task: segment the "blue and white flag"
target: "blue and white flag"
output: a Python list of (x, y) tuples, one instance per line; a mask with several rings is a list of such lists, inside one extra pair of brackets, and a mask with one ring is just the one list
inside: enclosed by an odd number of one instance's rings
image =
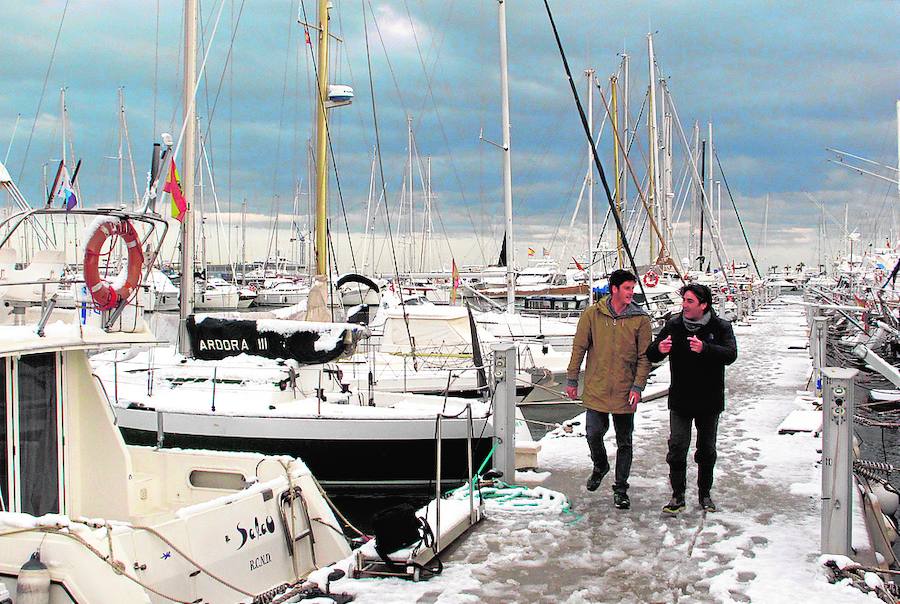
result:
[(67, 210), (71, 210), (76, 206), (78, 202), (69, 174), (67, 167), (63, 166), (57, 196), (61, 199), (61, 203), (65, 208)]

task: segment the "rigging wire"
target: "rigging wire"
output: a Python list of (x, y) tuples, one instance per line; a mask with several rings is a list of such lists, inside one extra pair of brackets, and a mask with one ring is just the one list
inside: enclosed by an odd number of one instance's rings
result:
[(753, 265), (758, 277), (762, 278), (758, 265), (744, 227), (733, 196), (731, 191), (717, 152), (714, 148), (713, 153), (728, 194), (744, 239), (746, 243)]
[(61, 17), (51, 53), (50, 61), (49, 61), (42, 85), (41, 93), (28, 139), (22, 161), (17, 180), (21, 181), (27, 161), (35, 130), (37, 124), (54, 60), (67, 11), (69, 0), (66, 0)]
[[(614, 208), (614, 202), (603, 167), (596, 149), (593, 145), (593, 139), (581, 101), (569, 66), (548, 0), (544, 0), (544, 3), (570, 87), (586, 135), (588, 139), (594, 160), (610, 207)], [(622, 236), (623, 247), (628, 255), (632, 268), (637, 275), (637, 266), (622, 223), (618, 213), (612, 212), (618, 229)], [(638, 279), (638, 284), (644, 297), (645, 303), (649, 307), (648, 298), (643, 286), (642, 280)]]
[(369, 83), (372, 113), (375, 134), (376, 152), (381, 180), (382, 194), (385, 200), (385, 212), (395, 279), (397, 283), (398, 291), (403, 317), (411, 347), (414, 369), (418, 370), (418, 362), (416, 354), (415, 340), (412, 336), (409, 323), (409, 318), (402, 294), (402, 290), (400, 285), (399, 272), (392, 230), (390, 220), (390, 214), (385, 182), (377, 114), (376, 107), (374, 80), (372, 76), (372, 67), (365, 4), (367, 0), (361, 0), (363, 14), (364, 32), (369, 79)]

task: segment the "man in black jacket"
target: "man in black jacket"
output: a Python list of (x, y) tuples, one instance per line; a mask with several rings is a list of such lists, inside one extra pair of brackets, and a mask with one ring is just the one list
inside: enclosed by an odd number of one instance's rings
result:
[(675, 515), (685, 509), (687, 454), (691, 439), (692, 421), (697, 430), (695, 461), (698, 465), (698, 492), (700, 505), (706, 511), (717, 511), (711, 496), (716, 455), (716, 439), (719, 416), (724, 409), (724, 383), (725, 367), (737, 359), (737, 347), (731, 324), (717, 316), (712, 308), (712, 296), (709, 288), (701, 284), (691, 283), (682, 288), (682, 313), (670, 319), (647, 350), (647, 357), (652, 362), (658, 362), (668, 355), (670, 359), (671, 381), (668, 399), (670, 414), (670, 430), (667, 459), (673, 493), (670, 501), (663, 509), (664, 514)]

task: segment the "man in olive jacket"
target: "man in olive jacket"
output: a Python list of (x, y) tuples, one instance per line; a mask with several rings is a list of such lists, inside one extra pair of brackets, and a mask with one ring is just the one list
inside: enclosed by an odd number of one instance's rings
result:
[(716, 443), (719, 415), (724, 409), (724, 387), (725, 367), (737, 359), (737, 348), (733, 330), (729, 322), (718, 317), (712, 308), (712, 296), (709, 288), (701, 284), (691, 283), (682, 288), (682, 312), (668, 321), (646, 352), (651, 362), (662, 361), (665, 356), (669, 356), (671, 379), (668, 400), (670, 415), (670, 433), (667, 458), (673, 497), (663, 509), (664, 514), (674, 516), (685, 509), (687, 453), (691, 438), (692, 421), (697, 430), (695, 461), (698, 465), (698, 493), (700, 506), (706, 511), (715, 512), (716, 507), (711, 497), (714, 468), (717, 457)]
[(617, 444), (615, 478), (613, 488), (615, 508), (630, 509), (630, 501), (627, 493), (632, 457), (632, 435), (634, 427), (634, 415), (651, 367), (645, 352), (652, 338), (650, 318), (633, 300), (636, 277), (626, 270), (616, 270), (609, 277), (610, 293), (586, 309), (580, 317), (574, 338), (571, 356), (567, 371), (567, 396), (576, 400), (581, 363), (587, 353), (587, 359), (582, 397), (586, 412), (586, 436), (594, 468), (585, 487), (590, 491), (595, 491), (610, 468), (603, 439), (609, 427), (609, 416), (612, 415)]

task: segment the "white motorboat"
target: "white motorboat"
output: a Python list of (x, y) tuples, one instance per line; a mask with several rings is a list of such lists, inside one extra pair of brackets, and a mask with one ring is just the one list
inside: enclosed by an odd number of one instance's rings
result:
[[(137, 286), (144, 247), (153, 248), (154, 228), (166, 228), (162, 218), (116, 211), (40, 209), (24, 213), (38, 225), (77, 214), (98, 216), (84, 240), (102, 239), (98, 231), (124, 233), (143, 244), (129, 248), (129, 271), (121, 281), (109, 283), (84, 270), (96, 303), (108, 308), (87, 313), (59, 308), (40, 300), (21, 305), (21, 311), (0, 316), (0, 426), (13, 426), (0, 433), (0, 581), (14, 594), (22, 565), (34, 556), (48, 568), (45, 584), (32, 583), (39, 601), (93, 604), (264, 601), (299, 590), (311, 571), (348, 556), (350, 549), (310, 470), (300, 460), (252, 453), (175, 450), (126, 445), (118, 429), (111, 406), (87, 359), (87, 349), (124, 349), (156, 342), (142, 318), (141, 293)], [(0, 298), (17, 294), (24, 284), (15, 273), (0, 275)], [(50, 285), (45, 265), (30, 267)], [(7, 235), (0, 243), (0, 250), (18, 239)], [(0, 181), (10, 178), (0, 163)]]

